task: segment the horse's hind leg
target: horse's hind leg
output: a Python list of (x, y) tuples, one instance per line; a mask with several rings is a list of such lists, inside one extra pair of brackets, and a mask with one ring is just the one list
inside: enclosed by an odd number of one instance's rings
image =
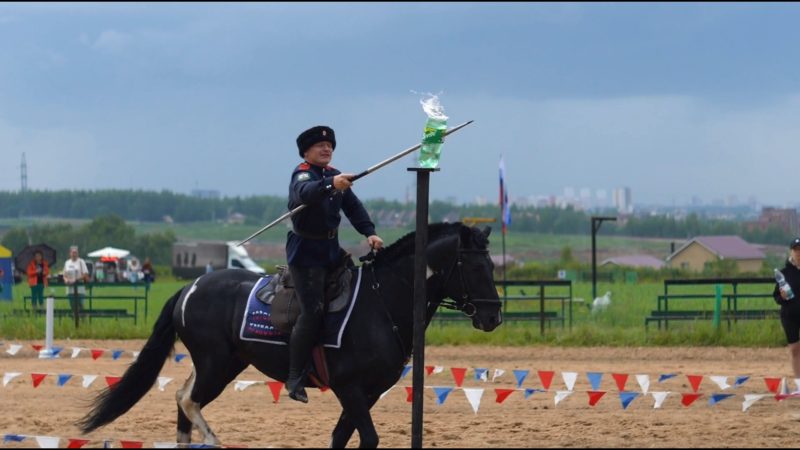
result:
[[(202, 434), (204, 444), (219, 446), (220, 442), (200, 412), (201, 408), (217, 398), (225, 388), (248, 364), (235, 357), (229, 357), (224, 359), (207, 357), (196, 361), (194, 370), (186, 385), (179, 392), (178, 404), (189, 423), (194, 425)], [(179, 413), (178, 434), (178, 443), (190, 443), (191, 427), (186, 425), (186, 421), (182, 421)], [(181, 428), (182, 424), (185, 428)]]
[(189, 444), (191, 441), (192, 423), (185, 413), (181, 404), (184, 398), (185, 397), (190, 395), (195, 381), (195, 371), (193, 370), (189, 378), (185, 382), (182, 388), (176, 392), (176, 401), (178, 405), (177, 432), (176, 442), (180, 444)]

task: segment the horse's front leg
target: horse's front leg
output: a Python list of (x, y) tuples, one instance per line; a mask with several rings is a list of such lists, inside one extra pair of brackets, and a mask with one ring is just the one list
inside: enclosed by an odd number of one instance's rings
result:
[(336, 394), (343, 408), (340, 418), (333, 432), (331, 444), (331, 448), (344, 448), (356, 428), (359, 432), (360, 442), (359, 448), (377, 448), (379, 439), (370, 414), (370, 410), (378, 397), (365, 395), (361, 389), (356, 387), (337, 390)]

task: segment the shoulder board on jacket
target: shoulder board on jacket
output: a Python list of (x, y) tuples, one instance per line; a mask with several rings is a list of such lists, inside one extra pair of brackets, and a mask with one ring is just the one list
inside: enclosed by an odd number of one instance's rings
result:
[(305, 162), (304, 162), (300, 164), (299, 164), (295, 170), (310, 170), (311, 167), (309, 163)]
[(336, 168), (330, 165), (329, 165), (324, 169), (329, 170), (337, 170)]

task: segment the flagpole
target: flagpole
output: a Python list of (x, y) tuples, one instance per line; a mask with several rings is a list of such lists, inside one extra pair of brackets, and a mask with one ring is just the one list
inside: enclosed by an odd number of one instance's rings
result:
[(502, 154), (500, 160), (500, 197), (501, 219), (502, 241), (503, 280), (503, 315), (506, 315), (508, 302), (507, 299), (506, 252), (506, 233), (507, 229), (506, 218), (506, 206), (507, 190), (505, 184), (505, 166)]

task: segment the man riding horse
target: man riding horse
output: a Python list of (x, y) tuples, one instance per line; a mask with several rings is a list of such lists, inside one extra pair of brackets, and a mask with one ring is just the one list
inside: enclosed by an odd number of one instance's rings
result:
[(304, 387), (304, 378), (314, 346), (317, 342), (324, 314), (323, 306), (326, 277), (341, 260), (338, 231), (342, 210), (358, 232), (367, 237), (368, 244), (375, 250), (381, 250), (384, 241), (375, 233), (375, 226), (361, 202), (352, 190), (351, 174), (343, 173), (329, 165), (336, 146), (334, 130), (326, 126), (315, 126), (301, 133), (296, 140), (300, 157), (305, 160), (293, 170), (289, 190), (289, 211), (305, 203), (306, 208), (292, 217), (293, 229), (287, 233), (286, 251), (289, 268), (300, 302), (300, 313), (290, 339), (290, 365), (286, 386), (290, 398), (306, 403), (308, 399)]

